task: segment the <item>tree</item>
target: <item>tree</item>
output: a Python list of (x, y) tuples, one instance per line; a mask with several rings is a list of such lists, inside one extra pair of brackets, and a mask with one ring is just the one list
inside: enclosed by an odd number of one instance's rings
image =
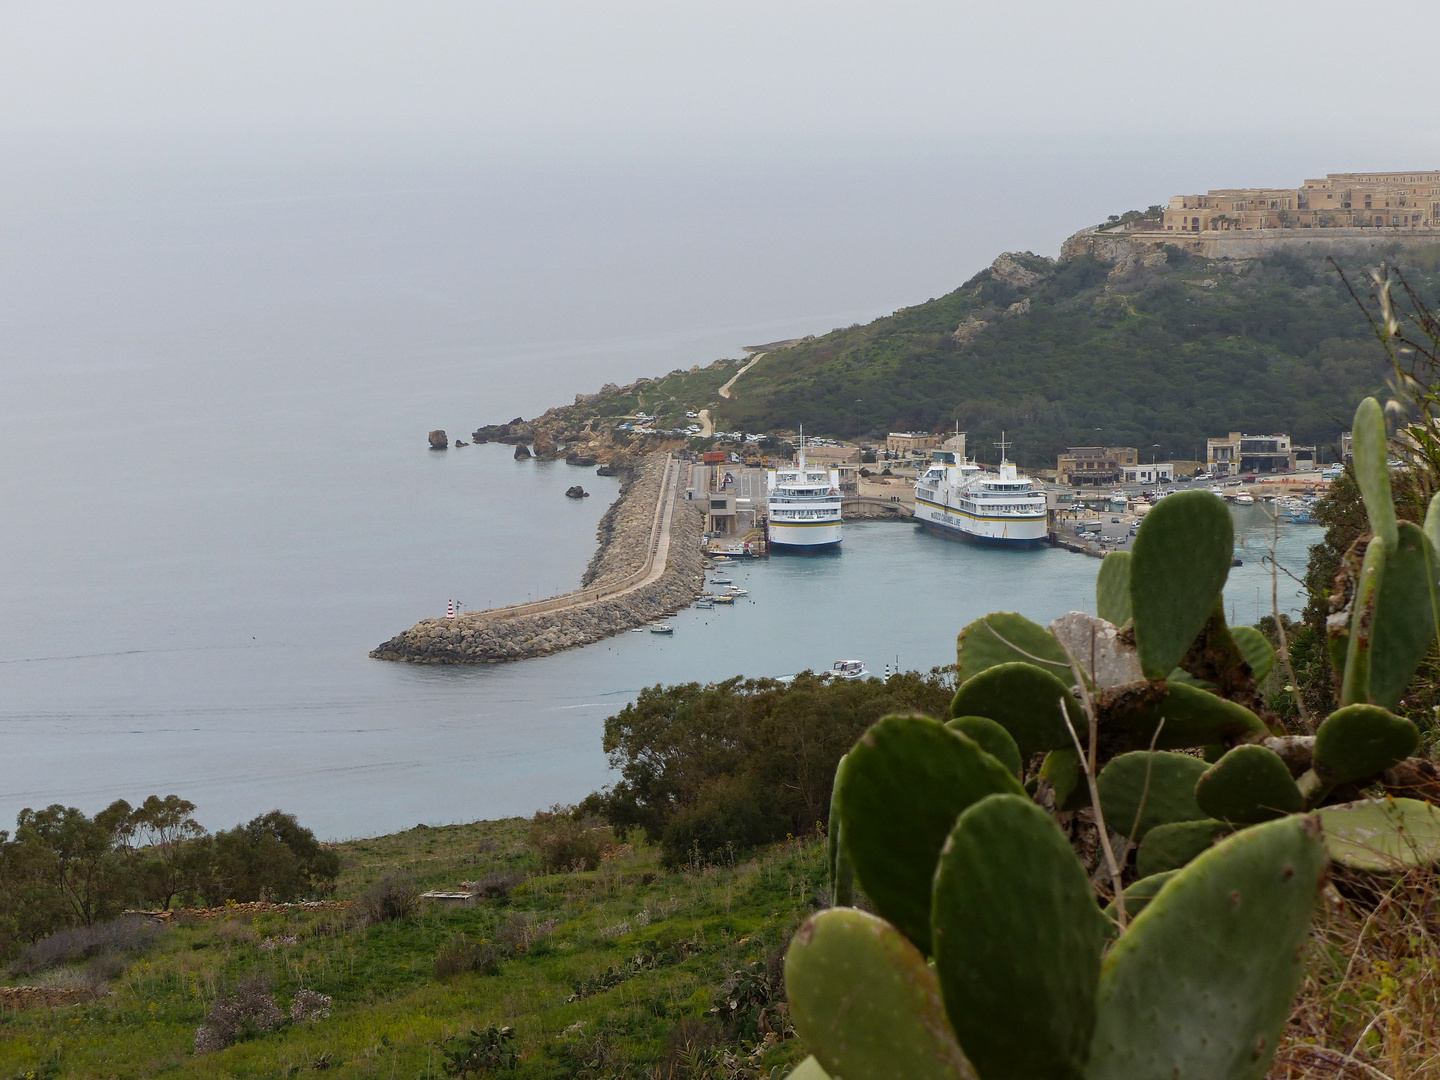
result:
[(54, 804), (38, 812), (26, 807), (17, 817), (16, 842), (20, 865), (55, 891), (56, 897), (73, 921), (87, 926), (118, 911), (123, 905), (123, 866), (115, 851), (117, 837), (126, 826), (132, 809), (126, 801), (118, 800), (91, 819), (77, 808)]
[(198, 849), (196, 842), (207, 833), (194, 818), (195, 804), (172, 794), (162, 798), (152, 794), (131, 814), (127, 823), (129, 835), (143, 837), (146, 849), (137, 871), (140, 887), (147, 900), (153, 900), (159, 907), (168, 909), (177, 893), (197, 887), (201, 870), (194, 856)]

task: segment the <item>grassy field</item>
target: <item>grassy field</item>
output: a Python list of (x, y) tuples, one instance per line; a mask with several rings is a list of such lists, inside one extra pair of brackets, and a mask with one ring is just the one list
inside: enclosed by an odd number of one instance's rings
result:
[[(339, 1076), (410, 1077), (445, 1075), (446, 1054), (461, 1046), (451, 1038), (493, 1025), (515, 1028), (504, 1048), (519, 1055), (511, 1077), (777, 1077), (805, 1055), (769, 998), (788, 937), (823, 895), (824, 844), (814, 838), (778, 844), (749, 860), (663, 871), (656, 850), (638, 842), (622, 844), (595, 870), (545, 874), (529, 843), (528, 822), (517, 819), (407, 832), (340, 845), (343, 867), (336, 898), (358, 898), (387, 877), (403, 874), (424, 890), (480, 879), (496, 883), (496, 895), (468, 908), (423, 907), (416, 915), (367, 925), (358, 908), (189, 919), (160, 934), (145, 954), (108, 962), (108, 994), (70, 1007), (0, 1012), (0, 1077), (278, 1077), (319, 1070)], [(329, 1017), (249, 1032), (230, 1048), (197, 1056), (194, 1036), (216, 999), (258, 974), (285, 1015), (300, 989), (332, 997)], [(450, 942), (465, 950), (484, 945), (493, 975), (469, 971), (439, 979), (433, 961)], [(9, 982), (63, 986), (96, 980), (96, 959)]]

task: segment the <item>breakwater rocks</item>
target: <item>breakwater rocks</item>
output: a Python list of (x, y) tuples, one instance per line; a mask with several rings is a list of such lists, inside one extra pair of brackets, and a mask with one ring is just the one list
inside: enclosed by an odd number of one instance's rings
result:
[(663, 453), (649, 456), (625, 478), (620, 496), (603, 517), (598, 530), (600, 547), (584, 575), (581, 590), (545, 601), (459, 615), (453, 619), (426, 619), (376, 648), (368, 655), (377, 659), (418, 663), (492, 663), (541, 656), (602, 640), (687, 607), (701, 592), (704, 580), (700, 544), (704, 523), (702, 504), (678, 498), (679, 465)]

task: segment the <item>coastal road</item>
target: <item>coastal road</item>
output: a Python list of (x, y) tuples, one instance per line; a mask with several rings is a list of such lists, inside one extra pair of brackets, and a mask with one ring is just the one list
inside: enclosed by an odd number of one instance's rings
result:
[[(748, 362), (729, 380), (719, 388), (718, 393), (721, 398), (728, 399), (732, 398), (732, 390), (737, 380), (763, 358), (767, 353), (762, 351), (754, 354)], [(714, 435), (714, 425), (709, 409), (700, 409), (697, 417), (701, 428), (700, 437), (709, 437)]]

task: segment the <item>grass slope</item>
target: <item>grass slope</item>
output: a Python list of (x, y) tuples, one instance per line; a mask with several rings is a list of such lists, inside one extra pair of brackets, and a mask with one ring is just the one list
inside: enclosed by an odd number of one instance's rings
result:
[[(1170, 248), (1164, 263), (1113, 268), (1086, 256), (1060, 265), (1025, 254), (1011, 257), (1044, 278), (1025, 289), (984, 270), (953, 292), (859, 327), (844, 328), (768, 355), (737, 384), (735, 400), (719, 405), (718, 421), (729, 429), (760, 431), (797, 428), (851, 439), (896, 430), (948, 430), (958, 421), (982, 459), (995, 459), (990, 444), (1005, 429), (1022, 464), (1053, 467), (1056, 453), (1071, 444), (1131, 445), (1164, 458), (1194, 458), (1206, 437), (1240, 429), (1251, 433), (1288, 432), (1301, 444), (1334, 443), (1359, 397), (1380, 389), (1389, 368), (1337, 273), (1323, 259), (1281, 254), (1254, 261), (1203, 260)], [(1425, 296), (1440, 289), (1440, 248), (1390, 253)], [(1352, 280), (1362, 279), (1362, 266), (1345, 267)]]
[[(783, 842), (748, 862), (664, 872), (654, 848), (626, 847), (592, 873), (540, 874), (520, 819), (408, 832), (340, 845), (344, 863), (338, 896), (352, 897), (399, 868), (426, 888), (506, 871), (522, 878), (510, 895), (461, 910), (424, 910), (420, 915), (366, 927), (351, 912), (331, 911), (238, 916), (177, 926), (112, 981), (110, 994), (83, 1006), (0, 1013), (0, 1077), (280, 1077), (322, 1069), (340, 1078), (442, 1076), (443, 1039), (491, 1024), (515, 1026), (519, 1067), (504, 1074), (518, 1078), (702, 1075), (694, 1070), (732, 1054), (732, 1076), (768, 1076), (777, 1065), (782, 1073), (805, 1055), (794, 1039), (765, 1041), (752, 1024), (711, 1015), (727, 979), (746, 965), (775, 963), (788, 936), (811, 909), (824, 880), (824, 841)], [(257, 972), (267, 975), (282, 1011), (302, 986), (334, 997), (331, 1017), (256, 1035), (216, 1054), (194, 1055), (194, 1034), (218, 993)], [(459, 932), (475, 943), (505, 936), (505, 926), (527, 926), (532, 941), (504, 962), (498, 974), (435, 978), (432, 959)], [(73, 967), (20, 982), (63, 984), (80, 976)]]

